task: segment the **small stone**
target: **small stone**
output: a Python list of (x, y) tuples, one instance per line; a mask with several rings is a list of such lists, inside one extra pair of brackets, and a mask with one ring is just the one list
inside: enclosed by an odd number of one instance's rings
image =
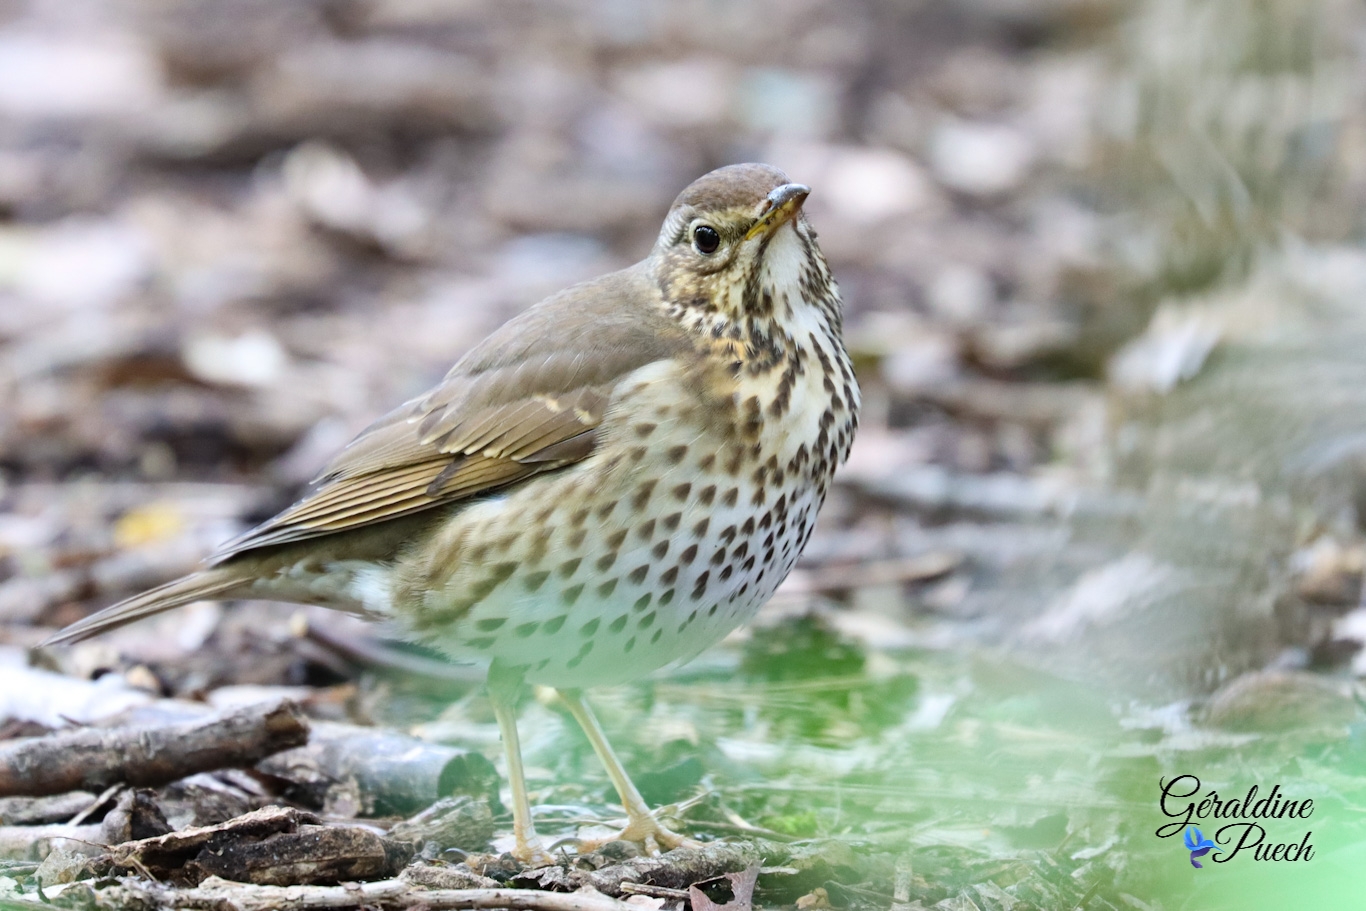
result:
[(196, 377), (206, 382), (223, 385), (268, 387), (275, 383), (288, 365), (289, 356), (277, 339), (264, 329), (255, 329), (236, 336), (230, 336), (208, 333), (193, 336), (185, 344), (182, 355), (186, 368)]
[(1310, 729), (1340, 729), (1345, 734), (1347, 727), (1361, 716), (1355, 700), (1332, 683), (1310, 673), (1274, 670), (1249, 673), (1238, 677), (1213, 695), (1205, 709), (1203, 720), (1208, 725), (1234, 731), (1260, 731), (1273, 732)]
[(987, 197), (1005, 194), (1019, 187), (1027, 175), (1035, 157), (1033, 145), (1024, 133), (1004, 124), (955, 121), (945, 123), (935, 130), (930, 140), (930, 159), (935, 176), (948, 188), (974, 196)]
[(1109, 370), (1110, 380), (1125, 391), (1167, 394), (1180, 383), (1196, 376), (1221, 338), (1222, 329), (1213, 317), (1203, 311), (1164, 304), (1153, 317), (1146, 332), (1123, 347), (1112, 359)]
[(995, 299), (996, 291), (990, 277), (978, 269), (959, 263), (950, 263), (938, 272), (931, 281), (927, 289), (927, 301), (937, 312), (957, 323), (970, 323), (982, 319)]
[(1325, 535), (1297, 552), (1292, 558), (1291, 564), (1296, 574), (1296, 591), (1303, 600), (1321, 604), (1355, 605), (1361, 596), (1363, 569), (1366, 564), (1366, 553), (1361, 546), (1346, 546)]

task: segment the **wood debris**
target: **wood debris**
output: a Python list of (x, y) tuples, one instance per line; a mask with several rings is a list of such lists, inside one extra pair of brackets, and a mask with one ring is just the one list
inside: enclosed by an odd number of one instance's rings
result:
[(206, 720), (172, 725), (118, 728), (107, 730), (91, 728), (0, 745), (0, 795), (44, 796), (79, 790), (100, 789), (119, 782), (142, 787), (165, 784), (198, 772), (252, 764), (278, 751), (300, 745), (308, 740), (309, 726), (297, 707), (288, 702), (268, 709), (243, 709)]

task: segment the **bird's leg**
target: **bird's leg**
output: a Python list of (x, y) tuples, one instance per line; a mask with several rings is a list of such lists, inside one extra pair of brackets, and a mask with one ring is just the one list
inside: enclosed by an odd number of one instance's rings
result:
[(550, 863), (554, 860), (541, 846), (534, 829), (526, 787), (515, 713), (516, 699), (522, 684), (522, 673), (520, 669), (506, 667), (495, 661), (490, 668), (487, 683), (487, 688), (504, 747), (511, 795), (515, 844), (512, 855), (526, 864)]
[(698, 847), (698, 843), (666, 828), (656, 819), (622, 766), (596, 718), (578, 690), (566, 689), (557, 691), (567, 707), (584, 732), (617, 791), (628, 818), (628, 824), (614, 840), (627, 841), (644, 845), (649, 851), (668, 850), (677, 847)]

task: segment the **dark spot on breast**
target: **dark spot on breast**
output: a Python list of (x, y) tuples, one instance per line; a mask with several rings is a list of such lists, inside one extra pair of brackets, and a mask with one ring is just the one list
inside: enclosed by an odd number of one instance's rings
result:
[(678, 445), (667, 449), (664, 456), (669, 465), (676, 465), (682, 461), (688, 452), (688, 445)]
[(699, 492), (698, 498), (701, 505), (708, 507), (712, 505), (716, 495), (717, 489), (715, 485), (708, 485)]
[(679, 573), (679, 566), (676, 565), (669, 568), (662, 573), (660, 577), (660, 582), (666, 585), (672, 585), (676, 580)]
[(657, 629), (651, 638), (651, 643), (654, 644), (658, 642), (662, 635), (663, 631), (662, 627)]
[(669, 588), (659, 596), (658, 602), (660, 606), (666, 606), (671, 603), (675, 595), (675, 588)]
[(581, 558), (574, 558), (561, 563), (557, 570), (561, 577), (566, 579), (572, 577), (579, 567), (581, 563)]
[(592, 636), (597, 630), (600, 624), (599, 618), (594, 618), (579, 628), (579, 635), (587, 637)]
[(570, 520), (571, 526), (576, 527), (582, 526), (586, 522), (591, 510), (588, 508), (583, 508), (576, 511), (571, 515)]
[(559, 631), (563, 626), (567, 619), (567, 615), (560, 615), (544, 623), (542, 627), (544, 633), (548, 635), (553, 635)]
[(733, 477), (739, 475), (743, 467), (745, 454), (744, 450), (739, 447), (734, 447), (724, 466), (724, 470)]
[(692, 600), (698, 600), (705, 594), (709, 580), (709, 571), (704, 571), (696, 580), (691, 596)]
[(729, 545), (735, 538), (737, 533), (735, 525), (729, 525), (721, 532), (718, 538), (723, 544)]
[(577, 600), (583, 592), (585, 585), (581, 583), (563, 590), (561, 597), (563, 602), (567, 605), (572, 606)]
[(598, 559), (595, 564), (598, 571), (603, 572), (609, 570), (616, 560), (618, 555), (616, 551), (611, 551)]
[(640, 612), (647, 608), (650, 604), (652, 599), (652, 595), (647, 593), (636, 600), (636, 601), (632, 606), (632, 612)]
[(708, 616), (714, 616), (717, 612), (719, 608), (719, 604), (714, 603), (709, 607), (708, 612)]
[(496, 630), (503, 626), (506, 622), (506, 618), (487, 618), (476, 621), (475, 625), (478, 630), (485, 632), (491, 632)]
[(699, 539), (705, 536), (709, 528), (710, 518), (703, 518), (692, 528), (692, 535)]
[(534, 634), (540, 626), (540, 622), (529, 622), (520, 625), (514, 628), (514, 633), (521, 638), (527, 638)]
[(638, 512), (644, 509), (648, 503), (657, 484), (657, 480), (651, 479), (640, 484), (633, 495), (631, 504), (633, 509)]
[(466, 640), (465, 645), (471, 648), (481, 650), (490, 648), (496, 641), (494, 637), (477, 637)]
[(636, 531), (639, 538), (647, 541), (651, 539), (654, 533), (656, 524), (656, 520), (650, 519), (638, 527)]
[(722, 504), (727, 507), (734, 507), (738, 502), (739, 493), (738, 488), (732, 487), (726, 493), (722, 499)]
[(627, 529), (621, 529), (604, 540), (609, 549), (615, 550), (621, 547), (625, 540), (628, 533)]
[(678, 512), (670, 514), (661, 520), (661, 524), (664, 529), (671, 532), (677, 529), (681, 521), (682, 514)]
[(586, 537), (587, 532), (587, 528), (581, 528), (572, 532), (567, 541), (568, 545), (572, 550), (581, 547)]
[(687, 565), (692, 563), (697, 555), (698, 547), (695, 543), (690, 545), (680, 553), (679, 558), (682, 564)]
[(714, 554), (710, 562), (712, 565), (719, 566), (725, 561), (727, 554), (727, 550), (724, 546), (719, 548)]
[(648, 565), (641, 565), (629, 573), (627, 577), (632, 584), (638, 585), (642, 583), (648, 574), (649, 569)]
[(636, 464), (642, 461), (647, 453), (647, 449), (641, 445), (630, 449), (628, 453), (628, 459), (632, 464)]
[(617, 579), (614, 578), (598, 586), (597, 591), (598, 595), (603, 598), (609, 597), (614, 591), (617, 585)]
[(527, 592), (534, 592), (540, 589), (544, 584), (550, 575), (550, 571), (538, 571), (527, 575), (524, 580), (524, 586)]
[(619, 616), (608, 626), (608, 630), (613, 633), (620, 633), (624, 628), (628, 620), (628, 615), (624, 614)]
[(663, 559), (667, 554), (671, 543), (666, 539), (655, 544), (651, 551), (652, 556), (658, 560)]
[(636, 643), (636, 637), (632, 636), (623, 644), (623, 652), (628, 653), (632, 651)]
[(470, 588), (468, 596), (476, 602), (482, 600), (517, 570), (520, 564), (515, 562), (508, 562), (493, 565), (490, 569), (490, 574), (478, 583)]
[(675, 486), (671, 491), (671, 495), (680, 502), (686, 500), (691, 490), (692, 485), (686, 482)]
[(753, 535), (755, 528), (755, 519), (751, 516), (749, 516), (741, 527), (741, 533), (747, 537)]
[(725, 581), (729, 579), (733, 572), (733, 566), (726, 566), (721, 571), (718, 577), (721, 581)]
[(597, 514), (599, 519), (604, 519), (611, 515), (617, 505), (617, 501), (613, 500), (605, 503), (598, 507)]
[(708, 453), (699, 461), (698, 466), (701, 471), (705, 472), (711, 470), (715, 463), (716, 457), (715, 453)]
[(653, 625), (657, 617), (657, 612), (651, 611), (640, 618), (638, 622), (638, 627), (641, 629), (646, 629)]

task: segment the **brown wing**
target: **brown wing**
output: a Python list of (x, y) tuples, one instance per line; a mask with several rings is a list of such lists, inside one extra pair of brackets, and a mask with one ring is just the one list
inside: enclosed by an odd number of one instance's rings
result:
[(660, 312), (658, 292), (641, 265), (562, 292), (508, 322), (458, 362), (437, 388), (389, 413), (361, 434), (324, 470), (301, 501), (221, 548), (210, 560), (216, 564), (249, 550), (340, 532), (403, 516), (509, 485), (537, 473), (556, 469), (589, 456), (618, 382), (634, 370), (682, 351), (689, 345), (678, 326)]

